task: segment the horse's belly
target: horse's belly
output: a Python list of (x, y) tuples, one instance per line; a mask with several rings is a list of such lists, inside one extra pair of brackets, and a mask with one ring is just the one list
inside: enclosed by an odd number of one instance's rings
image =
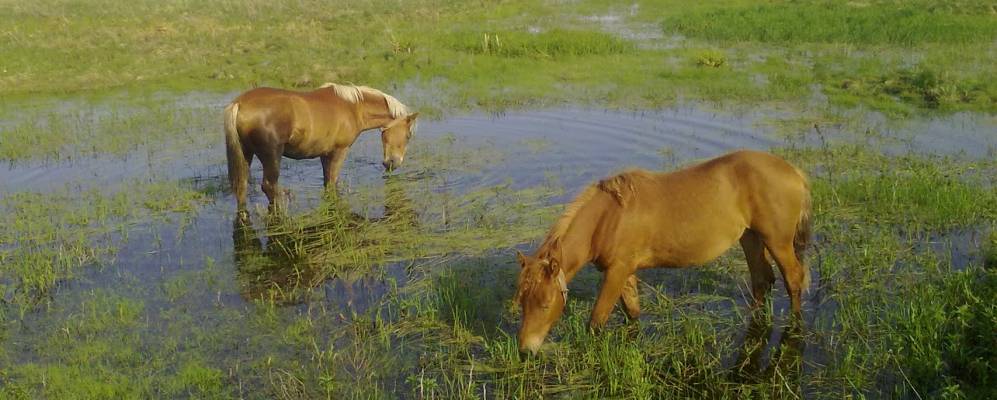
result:
[(294, 159), (309, 159), (319, 157), (323, 155), (331, 153), (334, 148), (334, 143), (326, 143), (327, 141), (323, 140), (309, 139), (305, 138), (297, 140), (293, 139), (284, 145), (283, 156)]
[(305, 159), (310, 159), (315, 158), (320, 156), (320, 154), (314, 154), (307, 152), (302, 152), (290, 149), (286, 147), (285, 148), (283, 155), (285, 157), (298, 160)]
[(722, 255), (735, 244), (743, 233), (744, 228), (732, 227), (713, 231), (707, 234), (679, 234), (662, 239), (650, 245), (653, 250), (649, 266), (678, 267), (696, 266), (706, 264)]

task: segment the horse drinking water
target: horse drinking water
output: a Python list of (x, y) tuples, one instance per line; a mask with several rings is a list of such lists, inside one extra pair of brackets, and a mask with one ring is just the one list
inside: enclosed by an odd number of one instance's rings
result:
[(321, 158), (326, 187), (334, 186), (347, 152), (362, 131), (380, 127), (383, 147), (383, 165), (388, 172), (402, 164), (418, 113), (409, 113), (408, 108), (392, 96), (370, 87), (327, 83), (315, 91), (301, 92), (270, 88), (257, 88), (243, 93), (230, 103), (224, 111), (229, 180), (240, 210), (245, 208), (249, 169), (254, 156), (259, 158), (263, 166), (262, 189), (273, 208), (277, 203), (279, 193), (277, 187), (281, 157), (297, 159)]
[(765, 251), (774, 258), (783, 276), (794, 313), (800, 315), (800, 292), (809, 286), (809, 272), (802, 262), (802, 252), (809, 238), (810, 196), (807, 179), (800, 170), (772, 154), (754, 151), (737, 151), (672, 173), (653, 173), (641, 170), (631, 170), (590, 185), (573, 201), (552, 228), (534, 256), (517, 255), (521, 268), (516, 296), (522, 308), (522, 323), (518, 334), (520, 350), (536, 352), (551, 328), (563, 312), (567, 298), (567, 285), (583, 265), (592, 261), (603, 271), (604, 277), (597, 300), (591, 313), (590, 326), (597, 329), (605, 324), (615, 303), (620, 299), (628, 316), (634, 320), (640, 313), (635, 272), (641, 268), (702, 265), (718, 257), (739, 240), (750, 271), (753, 296), (756, 306), (763, 301), (775, 279)]

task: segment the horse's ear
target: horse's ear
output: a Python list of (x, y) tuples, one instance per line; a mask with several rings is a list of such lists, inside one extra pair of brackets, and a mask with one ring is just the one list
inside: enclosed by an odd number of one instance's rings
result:
[(551, 257), (547, 263), (547, 272), (552, 276), (561, 270), (561, 263), (557, 257)]
[(419, 115), (419, 112), (413, 112), (415, 113), (408, 114), (406, 118), (409, 123), (410, 123), (416, 119)]
[(560, 260), (562, 255), (561, 242), (560, 238), (558, 238), (552, 242), (549, 247), (548, 257), (552, 260)]
[(558, 258), (553, 257), (543, 260), (543, 265), (545, 273), (548, 277), (552, 277), (556, 275), (560, 270), (560, 264)]
[(516, 249), (516, 254), (518, 263), (520, 264), (521, 268), (525, 268), (526, 264), (526, 257), (521, 251), (517, 250)]

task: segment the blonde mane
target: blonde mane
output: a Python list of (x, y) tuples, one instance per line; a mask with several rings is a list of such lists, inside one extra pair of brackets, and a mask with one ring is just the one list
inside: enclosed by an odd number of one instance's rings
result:
[(379, 90), (365, 86), (349, 85), (343, 85), (329, 82), (320, 86), (320, 88), (331, 88), (338, 97), (355, 104), (364, 100), (365, 95), (369, 95), (382, 96), (385, 100), (389, 112), (392, 118), (397, 118), (409, 115), (408, 108), (394, 97)]

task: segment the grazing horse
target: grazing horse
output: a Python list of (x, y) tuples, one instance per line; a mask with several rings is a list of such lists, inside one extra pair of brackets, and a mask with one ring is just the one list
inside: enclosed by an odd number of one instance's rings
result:
[(277, 184), (282, 156), (297, 159), (321, 158), (325, 187), (334, 186), (349, 148), (363, 131), (378, 128), (382, 131), (383, 165), (389, 172), (402, 164), (408, 142), (412, 134), (418, 113), (409, 113), (406, 106), (390, 95), (369, 87), (327, 83), (315, 91), (301, 92), (270, 88), (256, 88), (241, 94), (226, 107), (224, 128), (227, 152), (229, 180), (240, 210), (245, 209), (249, 170), (254, 154), (263, 165), (262, 189), (273, 208), (279, 195)]
[(772, 154), (754, 151), (738, 151), (670, 173), (653, 173), (641, 170), (631, 170), (591, 185), (574, 200), (555, 224), (534, 256), (517, 255), (521, 268), (516, 296), (522, 308), (522, 322), (518, 336), (521, 351), (536, 352), (551, 328), (563, 312), (567, 298), (567, 285), (583, 265), (593, 261), (605, 274), (590, 320), (590, 327), (599, 328), (606, 323), (615, 303), (620, 299), (628, 316), (634, 320), (640, 313), (635, 272), (642, 268), (702, 265), (720, 256), (736, 242), (740, 241), (749, 267), (755, 305), (762, 303), (775, 279), (765, 251), (774, 258), (783, 276), (795, 315), (800, 316), (800, 292), (809, 286), (809, 272), (802, 262), (802, 252), (809, 238), (810, 214), (810, 196), (807, 179), (800, 170)]

